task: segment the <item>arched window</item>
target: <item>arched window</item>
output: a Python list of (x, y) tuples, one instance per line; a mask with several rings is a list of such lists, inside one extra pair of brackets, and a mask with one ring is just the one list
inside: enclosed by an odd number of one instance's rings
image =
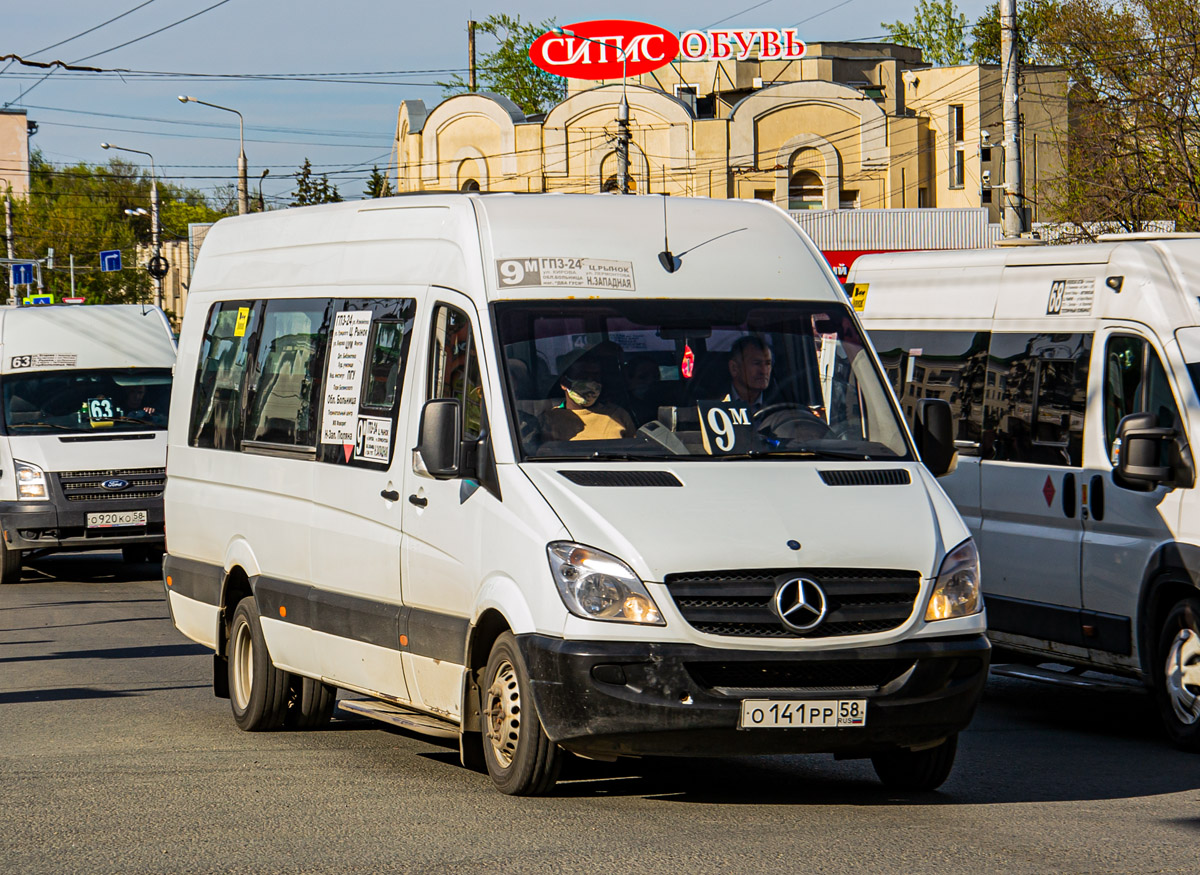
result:
[(795, 210), (824, 209), (824, 187), (820, 175), (812, 170), (800, 170), (792, 173), (789, 181), (788, 200), (788, 209)]
[(476, 179), (468, 178), (461, 183), (460, 187), (460, 191), (467, 192), (480, 191), (481, 189), (479, 182)]

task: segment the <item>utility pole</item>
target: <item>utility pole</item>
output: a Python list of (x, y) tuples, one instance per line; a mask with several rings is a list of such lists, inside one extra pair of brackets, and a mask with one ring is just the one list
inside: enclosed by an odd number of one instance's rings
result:
[(10, 197), (6, 193), (5, 200), (5, 223), (6, 231), (5, 235), (7, 256), (8, 259), (14, 259), (14, 253), (13, 229), (12, 216), (12, 206)]
[(473, 20), (468, 20), (468, 43), (469, 65), (469, 92), (476, 92), (477, 88), (476, 69), (476, 57), (475, 38), (476, 22)]
[(1004, 135), (1003, 233), (1005, 238), (1018, 238), (1023, 230), (1023, 186), (1020, 147), (1018, 90), (1017, 85), (1019, 75), (1016, 6), (1016, 0), (1000, 0), (1002, 107)]

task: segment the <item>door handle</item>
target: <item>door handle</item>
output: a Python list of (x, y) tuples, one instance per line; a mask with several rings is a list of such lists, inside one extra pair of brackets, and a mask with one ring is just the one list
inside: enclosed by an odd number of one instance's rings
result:
[(1062, 508), (1065, 516), (1069, 518), (1074, 518), (1076, 514), (1076, 479), (1074, 473), (1068, 473), (1064, 475), (1062, 485)]
[(428, 499), (414, 494), (408, 496), (408, 501), (415, 506), (422, 508), (428, 506)]
[(1104, 520), (1105, 508), (1104, 479), (1101, 475), (1095, 475), (1091, 478), (1090, 485), (1090, 506), (1093, 519), (1097, 521)]
[(396, 490), (386, 489), (380, 492), (380, 496), (391, 502), (398, 501), (400, 496)]

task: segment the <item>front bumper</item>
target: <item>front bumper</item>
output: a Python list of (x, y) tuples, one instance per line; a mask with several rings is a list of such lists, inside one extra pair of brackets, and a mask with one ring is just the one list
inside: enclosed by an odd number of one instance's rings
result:
[[(162, 495), (133, 501), (123, 500), (72, 502), (53, 494), (48, 501), (0, 501), (0, 525), (7, 548), (17, 550), (89, 550), (140, 544), (162, 543), (164, 539), (164, 516)], [(88, 513), (135, 510), (147, 511), (147, 526), (137, 526), (88, 529), (87, 522)]]
[[(984, 634), (951, 638), (909, 641), (885, 646), (810, 653), (717, 650), (693, 645), (570, 641), (538, 635), (519, 636), (517, 642), (530, 674), (536, 707), (548, 737), (570, 751), (595, 756), (653, 755), (700, 756), (830, 752), (854, 757), (928, 745), (966, 728), (984, 689), (991, 649)], [(858, 728), (738, 729), (742, 698), (786, 699), (868, 699), (866, 725)]]

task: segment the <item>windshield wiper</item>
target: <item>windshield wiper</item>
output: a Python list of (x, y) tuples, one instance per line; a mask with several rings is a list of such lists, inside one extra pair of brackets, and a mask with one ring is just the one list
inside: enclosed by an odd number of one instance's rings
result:
[(744, 453), (739, 453), (716, 455), (709, 457), (693, 457), (697, 458), (730, 459), (766, 459), (799, 456), (831, 460), (864, 461), (871, 461), (872, 457), (866, 454), (808, 448), (781, 450), (751, 450)]

